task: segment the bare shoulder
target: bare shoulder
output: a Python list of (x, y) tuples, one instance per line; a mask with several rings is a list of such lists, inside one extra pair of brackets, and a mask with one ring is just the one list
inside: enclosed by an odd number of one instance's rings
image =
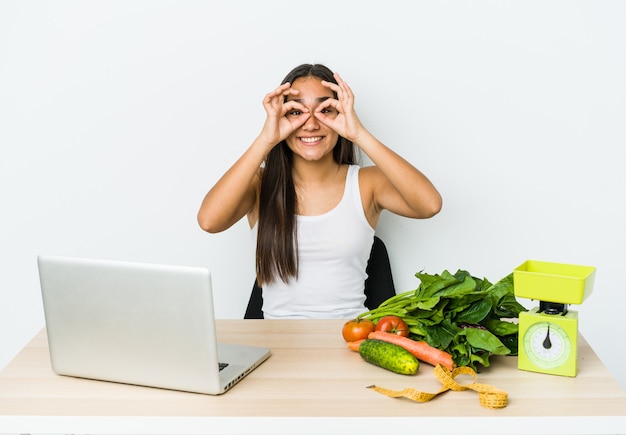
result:
[(364, 189), (373, 192), (374, 188), (380, 184), (378, 183), (384, 182), (386, 178), (380, 169), (374, 165), (369, 166), (361, 167), (359, 171), (359, 180), (360, 186), (362, 190)]

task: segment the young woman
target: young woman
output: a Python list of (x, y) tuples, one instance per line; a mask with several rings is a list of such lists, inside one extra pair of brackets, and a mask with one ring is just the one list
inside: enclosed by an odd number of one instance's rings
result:
[[(303, 64), (292, 70), (279, 87), (265, 96), (263, 103), (267, 116), (260, 134), (246, 151), (205, 196), (198, 214), (198, 222), (202, 229), (212, 233), (224, 231), (246, 215), (256, 241), (256, 269), (258, 282), (263, 288), (263, 310), (265, 318), (351, 318), (364, 311), (366, 269), (375, 231), (382, 209), (408, 218), (429, 218), (438, 213), (442, 204), (441, 196), (425, 175), (378, 140), (363, 126), (354, 110), (354, 95), (346, 82), (323, 65)], [(356, 165), (355, 144), (370, 158), (374, 165), (362, 168)]]

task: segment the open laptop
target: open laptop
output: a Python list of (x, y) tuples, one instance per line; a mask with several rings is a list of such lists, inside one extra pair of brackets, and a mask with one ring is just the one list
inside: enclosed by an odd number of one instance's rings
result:
[(214, 395), (224, 393), (269, 357), (271, 353), (269, 348), (217, 343), (213, 304), (211, 276), (209, 270), (201, 268), (39, 255), (38, 265), (52, 368), (56, 374)]

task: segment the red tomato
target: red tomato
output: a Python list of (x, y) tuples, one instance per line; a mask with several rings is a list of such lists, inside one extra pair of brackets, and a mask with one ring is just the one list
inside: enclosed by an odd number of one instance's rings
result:
[(406, 337), (410, 336), (409, 335), (409, 330), (408, 326), (404, 320), (397, 316), (393, 316), (391, 315), (383, 317), (377, 322), (375, 330), (380, 331), (386, 332)]
[(374, 331), (374, 325), (372, 321), (368, 319), (354, 319), (345, 323), (343, 327), (342, 332), (343, 337), (346, 342), (353, 342), (359, 340), (368, 338), (369, 334)]

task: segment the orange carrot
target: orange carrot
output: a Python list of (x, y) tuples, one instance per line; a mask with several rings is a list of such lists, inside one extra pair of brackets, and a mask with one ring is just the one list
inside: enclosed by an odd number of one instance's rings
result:
[(406, 349), (418, 359), (434, 366), (441, 364), (451, 371), (455, 366), (451, 354), (431, 346), (427, 343), (423, 341), (418, 341), (399, 335), (381, 331), (375, 331), (370, 333), (368, 338), (381, 340), (396, 344)]
[(360, 344), (365, 340), (363, 339), (347, 343), (347, 347), (352, 350), (356, 352), (360, 351), (359, 350)]

